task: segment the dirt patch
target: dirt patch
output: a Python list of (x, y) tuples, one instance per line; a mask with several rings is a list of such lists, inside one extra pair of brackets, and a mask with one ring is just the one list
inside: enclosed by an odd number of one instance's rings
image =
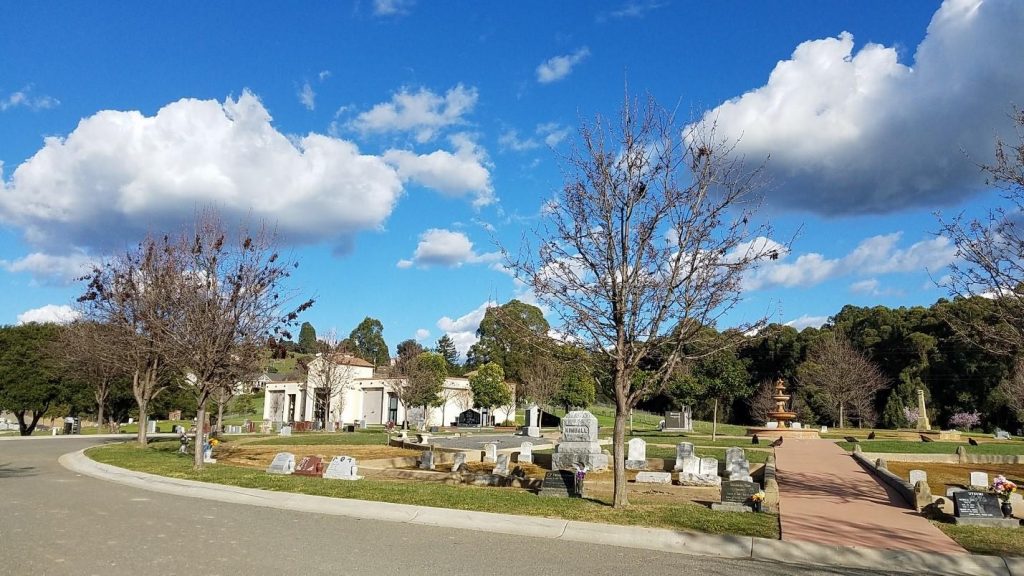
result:
[(334, 456), (345, 455), (361, 460), (367, 460), (419, 456), (421, 451), (378, 445), (312, 445), (290, 446), (237, 445), (230, 443), (219, 445), (215, 450), (215, 457), (222, 462), (242, 467), (266, 469), (276, 454), (282, 452), (292, 452), (298, 459), (306, 455), (315, 455), (323, 457), (326, 463)]
[(910, 462), (900, 462), (892, 461), (887, 463), (891, 472), (905, 479), (909, 478), (909, 471), (917, 469), (927, 471), (929, 488), (934, 496), (945, 496), (946, 485), (967, 485), (971, 471), (984, 472), (988, 474), (990, 483), (998, 475), (1003, 475), (1019, 485), (1024, 484), (1024, 464), (957, 464)]

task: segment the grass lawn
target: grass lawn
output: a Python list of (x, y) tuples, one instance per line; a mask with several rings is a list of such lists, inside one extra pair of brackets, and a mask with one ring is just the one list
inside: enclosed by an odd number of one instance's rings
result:
[[(865, 440), (860, 442), (861, 448), (864, 452), (885, 453), (953, 454), (955, 454), (957, 447), (963, 446), (968, 454), (1007, 455), (1024, 455), (1024, 442), (1011, 440), (1007, 441), (995, 441), (981, 443), (977, 446), (971, 446), (966, 442), (926, 442), (883, 440)], [(839, 446), (848, 451), (852, 451), (854, 443), (838, 442)]]
[(1024, 529), (1009, 530), (974, 526), (963, 526), (938, 522), (932, 522), (942, 531), (970, 552), (976, 554), (1007, 556), (1024, 556)]
[[(261, 489), (336, 497), (482, 511), (629, 525), (637, 525), (721, 534), (736, 534), (770, 538), (779, 538), (778, 516), (770, 514), (741, 514), (712, 511), (703, 505), (685, 502), (671, 505), (645, 499), (642, 494), (631, 496), (631, 506), (622, 510), (613, 509), (608, 502), (597, 499), (573, 499), (541, 498), (525, 490), (509, 488), (490, 488), (417, 481), (364, 480), (357, 482), (328, 481), (316, 478), (271, 475), (259, 470), (216, 464), (194, 472), (188, 458), (178, 455), (176, 442), (156, 442), (146, 449), (130, 444), (114, 444), (90, 449), (87, 454), (97, 461), (134, 470), (172, 477)], [(358, 437), (358, 433), (343, 436)]]

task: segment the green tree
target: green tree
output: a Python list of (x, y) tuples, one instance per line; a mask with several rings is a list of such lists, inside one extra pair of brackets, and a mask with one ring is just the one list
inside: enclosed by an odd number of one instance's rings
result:
[(473, 395), (473, 407), (478, 408), (485, 408), (489, 410), (495, 407), (507, 406), (513, 402), (512, 394), (505, 380), (504, 371), (500, 365), (492, 361), (478, 368), (469, 378), (470, 389)]
[(411, 407), (423, 407), (425, 423), (429, 407), (442, 405), (443, 400), (441, 394), (447, 373), (447, 365), (443, 357), (433, 352), (422, 352), (409, 362), (406, 372), (406, 379), (399, 392), (399, 399), (407, 410)]
[(448, 334), (444, 334), (438, 339), (436, 347), (436, 352), (446, 359), (449, 367), (449, 373), (454, 374), (458, 373), (459, 369), (458, 356), (458, 352), (454, 342)]
[(61, 372), (53, 354), (53, 346), (57, 341), (62, 328), (54, 324), (30, 323), (18, 326), (7, 326), (0, 328), (0, 408), (13, 412), (19, 423), (19, 433), (23, 436), (31, 435), (40, 419), (50, 407), (62, 400), (62, 389)]
[(311, 323), (307, 322), (303, 322), (301, 325), (299, 334), (298, 347), (299, 351), (306, 354), (314, 354), (317, 350), (317, 337), (315, 329)]
[(719, 419), (719, 409), (721, 405), (729, 406), (736, 398), (746, 398), (754, 392), (750, 377), (743, 360), (739, 358), (734, 350), (712, 345), (711, 352), (691, 362), (689, 368), (681, 378), (677, 380), (673, 388), (677, 394), (684, 395), (688, 403), (702, 399), (712, 401), (713, 441), (717, 436), (717, 423)]
[(513, 299), (505, 304), (488, 308), (476, 332), (480, 339), (474, 346), (476, 350), (473, 356), (487, 359), (481, 363), (494, 362), (502, 366), (506, 378), (517, 383), (524, 382), (526, 369), (537, 353), (543, 352), (548, 339), (549, 325), (539, 307)]
[(383, 325), (379, 320), (366, 316), (350, 334), (349, 338), (357, 356), (372, 363), (376, 366), (387, 366), (390, 360), (389, 349), (383, 337)]
[(595, 380), (586, 365), (573, 364), (565, 367), (555, 401), (568, 410), (574, 408), (585, 408), (595, 402), (596, 389)]
[(425, 351), (422, 345), (412, 339), (408, 339), (399, 343), (396, 347), (396, 372), (399, 374), (406, 374), (408, 370), (410, 362), (420, 354)]

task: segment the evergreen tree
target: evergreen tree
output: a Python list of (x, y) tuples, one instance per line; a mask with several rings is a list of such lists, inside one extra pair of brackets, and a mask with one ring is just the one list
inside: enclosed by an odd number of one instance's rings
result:
[(482, 366), (470, 377), (469, 382), (473, 396), (474, 408), (492, 408), (510, 405), (512, 401), (511, 391), (505, 381), (504, 371), (499, 364), (492, 362)]
[(300, 329), (298, 344), (298, 348), (300, 352), (308, 354), (315, 353), (317, 349), (317, 340), (316, 331), (310, 322), (303, 322)]
[(449, 335), (445, 334), (438, 339), (436, 348), (436, 352), (442, 356), (447, 361), (449, 373), (454, 373), (459, 369), (458, 358), (458, 353), (453, 340), (451, 339)]
[(367, 316), (351, 333), (349, 337), (357, 355), (365, 360), (372, 363), (376, 366), (387, 366), (390, 360), (389, 350), (382, 335), (383, 329), (382, 323), (378, 320)]

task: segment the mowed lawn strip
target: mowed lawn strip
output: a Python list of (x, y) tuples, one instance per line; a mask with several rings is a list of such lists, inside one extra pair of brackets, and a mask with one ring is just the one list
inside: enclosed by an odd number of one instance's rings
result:
[(631, 506), (617, 511), (605, 500), (542, 498), (525, 490), (508, 488), (489, 488), (421, 481), (362, 480), (357, 482), (345, 482), (293, 476), (270, 475), (263, 471), (219, 464), (206, 466), (201, 472), (193, 470), (189, 459), (176, 453), (176, 443), (158, 442), (145, 449), (132, 444), (116, 444), (92, 448), (86, 453), (96, 461), (133, 470), (171, 477), (244, 487), (305, 494), (468, 510), (515, 514), (624, 525), (634, 525), (718, 534), (732, 534), (778, 539), (779, 535), (778, 516), (771, 514), (742, 514), (713, 511), (702, 505), (686, 502), (673, 505), (645, 503), (642, 495), (631, 495)]
[(1024, 556), (1024, 529), (1005, 529), (949, 524), (941, 522), (932, 522), (943, 532), (971, 553), (977, 554), (1003, 556)]
[[(958, 447), (963, 446), (968, 454), (989, 455), (1024, 455), (1024, 442), (1016, 441), (981, 442), (978, 446), (972, 446), (965, 442), (925, 442), (882, 440), (864, 440), (859, 443), (863, 452), (876, 453), (906, 453), (929, 454), (955, 454)], [(854, 444), (847, 442), (838, 442), (839, 446), (848, 451), (852, 451)]]

